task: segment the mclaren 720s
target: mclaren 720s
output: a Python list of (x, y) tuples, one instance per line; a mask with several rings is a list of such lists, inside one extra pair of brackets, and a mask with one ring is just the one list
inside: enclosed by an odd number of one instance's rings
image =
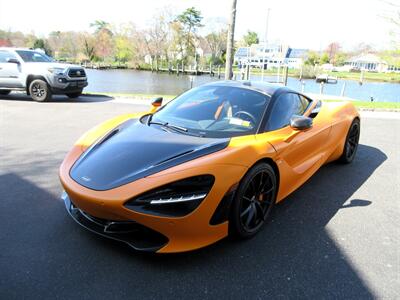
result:
[(155, 99), (149, 112), (122, 115), (107, 121), (90, 130), (79, 139), (67, 155), (60, 168), (60, 178), (65, 191), (62, 196), (67, 210), (74, 220), (84, 227), (103, 236), (125, 242), (134, 249), (161, 253), (182, 252), (200, 248), (222, 239), (229, 234), (241, 238), (249, 238), (259, 232), (269, 215), (273, 206), (299, 187), (323, 165), (334, 160), (350, 164), (356, 153), (360, 132), (360, 116), (351, 102), (322, 102), (281, 86), (261, 82), (221, 81), (191, 89), (162, 106), (162, 98)]

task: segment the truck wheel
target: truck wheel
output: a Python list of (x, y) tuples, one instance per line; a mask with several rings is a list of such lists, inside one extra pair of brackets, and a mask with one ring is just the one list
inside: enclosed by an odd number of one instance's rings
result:
[(9, 90), (0, 90), (0, 95), (7, 95), (12, 91)]
[(77, 97), (81, 96), (82, 92), (82, 90), (77, 92), (71, 93), (66, 93), (66, 95), (70, 98), (79, 98)]
[(52, 96), (51, 91), (48, 85), (44, 80), (40, 79), (35, 79), (30, 83), (29, 88), (29, 92), (33, 100), (39, 102), (44, 102), (50, 100)]

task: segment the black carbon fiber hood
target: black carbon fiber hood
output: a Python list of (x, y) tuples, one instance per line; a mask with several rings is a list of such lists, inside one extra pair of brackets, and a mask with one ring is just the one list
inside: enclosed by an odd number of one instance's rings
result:
[(129, 121), (112, 131), (96, 144), (89, 148), (76, 162), (71, 169), (70, 176), (78, 183), (88, 188), (95, 190), (108, 190), (156, 173), (202, 156), (224, 149), (229, 144), (229, 139), (216, 139), (196, 137), (184, 134), (167, 132), (155, 125), (150, 126), (143, 124), (139, 121)]

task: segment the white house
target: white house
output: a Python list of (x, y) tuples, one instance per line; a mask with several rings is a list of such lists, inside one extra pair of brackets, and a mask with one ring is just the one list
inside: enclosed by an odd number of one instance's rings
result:
[(376, 72), (386, 72), (388, 69), (388, 63), (383, 60), (376, 55), (374, 54), (361, 54), (363, 55), (356, 56), (351, 58), (345, 62), (345, 66), (350, 66), (354, 69)]
[(305, 49), (297, 49), (291, 48), (286, 45), (280, 44), (269, 44), (261, 43), (259, 44), (255, 44), (248, 47), (242, 47), (238, 48), (236, 52), (234, 57), (234, 61), (240, 66), (249, 64), (254, 67), (262, 68), (263, 66), (268, 69), (271, 68), (277, 68), (283, 66), (287, 66), (290, 68), (295, 68), (297, 69), (301, 67), (303, 63), (306, 56), (307, 50)]
[(287, 54), (285, 60), (285, 65), (289, 67), (289, 69), (300, 69), (304, 63), (304, 61), (307, 57), (308, 50), (306, 49), (288, 48)]

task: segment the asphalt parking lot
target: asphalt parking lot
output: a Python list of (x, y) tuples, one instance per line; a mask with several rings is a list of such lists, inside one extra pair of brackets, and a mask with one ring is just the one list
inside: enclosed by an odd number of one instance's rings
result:
[(0, 100), (0, 242), (0, 299), (59, 299), (148, 298), (152, 299), (173, 298), (196, 299), (200, 298), (251, 299), (268, 298), (349, 299), (400, 299), (400, 113), (386, 114), (366, 113), (362, 121), (362, 131), (359, 148), (355, 161), (350, 165), (329, 164), (321, 169), (301, 188), (276, 207), (270, 222), (256, 238), (239, 242), (228, 239), (201, 250), (177, 255), (152, 255), (135, 252), (123, 244), (102, 238), (85, 231), (68, 216), (60, 199), (61, 189), (57, 173), (64, 156), (77, 138), (88, 129), (102, 121), (122, 113), (144, 110), (145, 106), (108, 98), (82, 97), (76, 102), (62, 97), (50, 103), (35, 103), (22, 96), (9, 95)]

